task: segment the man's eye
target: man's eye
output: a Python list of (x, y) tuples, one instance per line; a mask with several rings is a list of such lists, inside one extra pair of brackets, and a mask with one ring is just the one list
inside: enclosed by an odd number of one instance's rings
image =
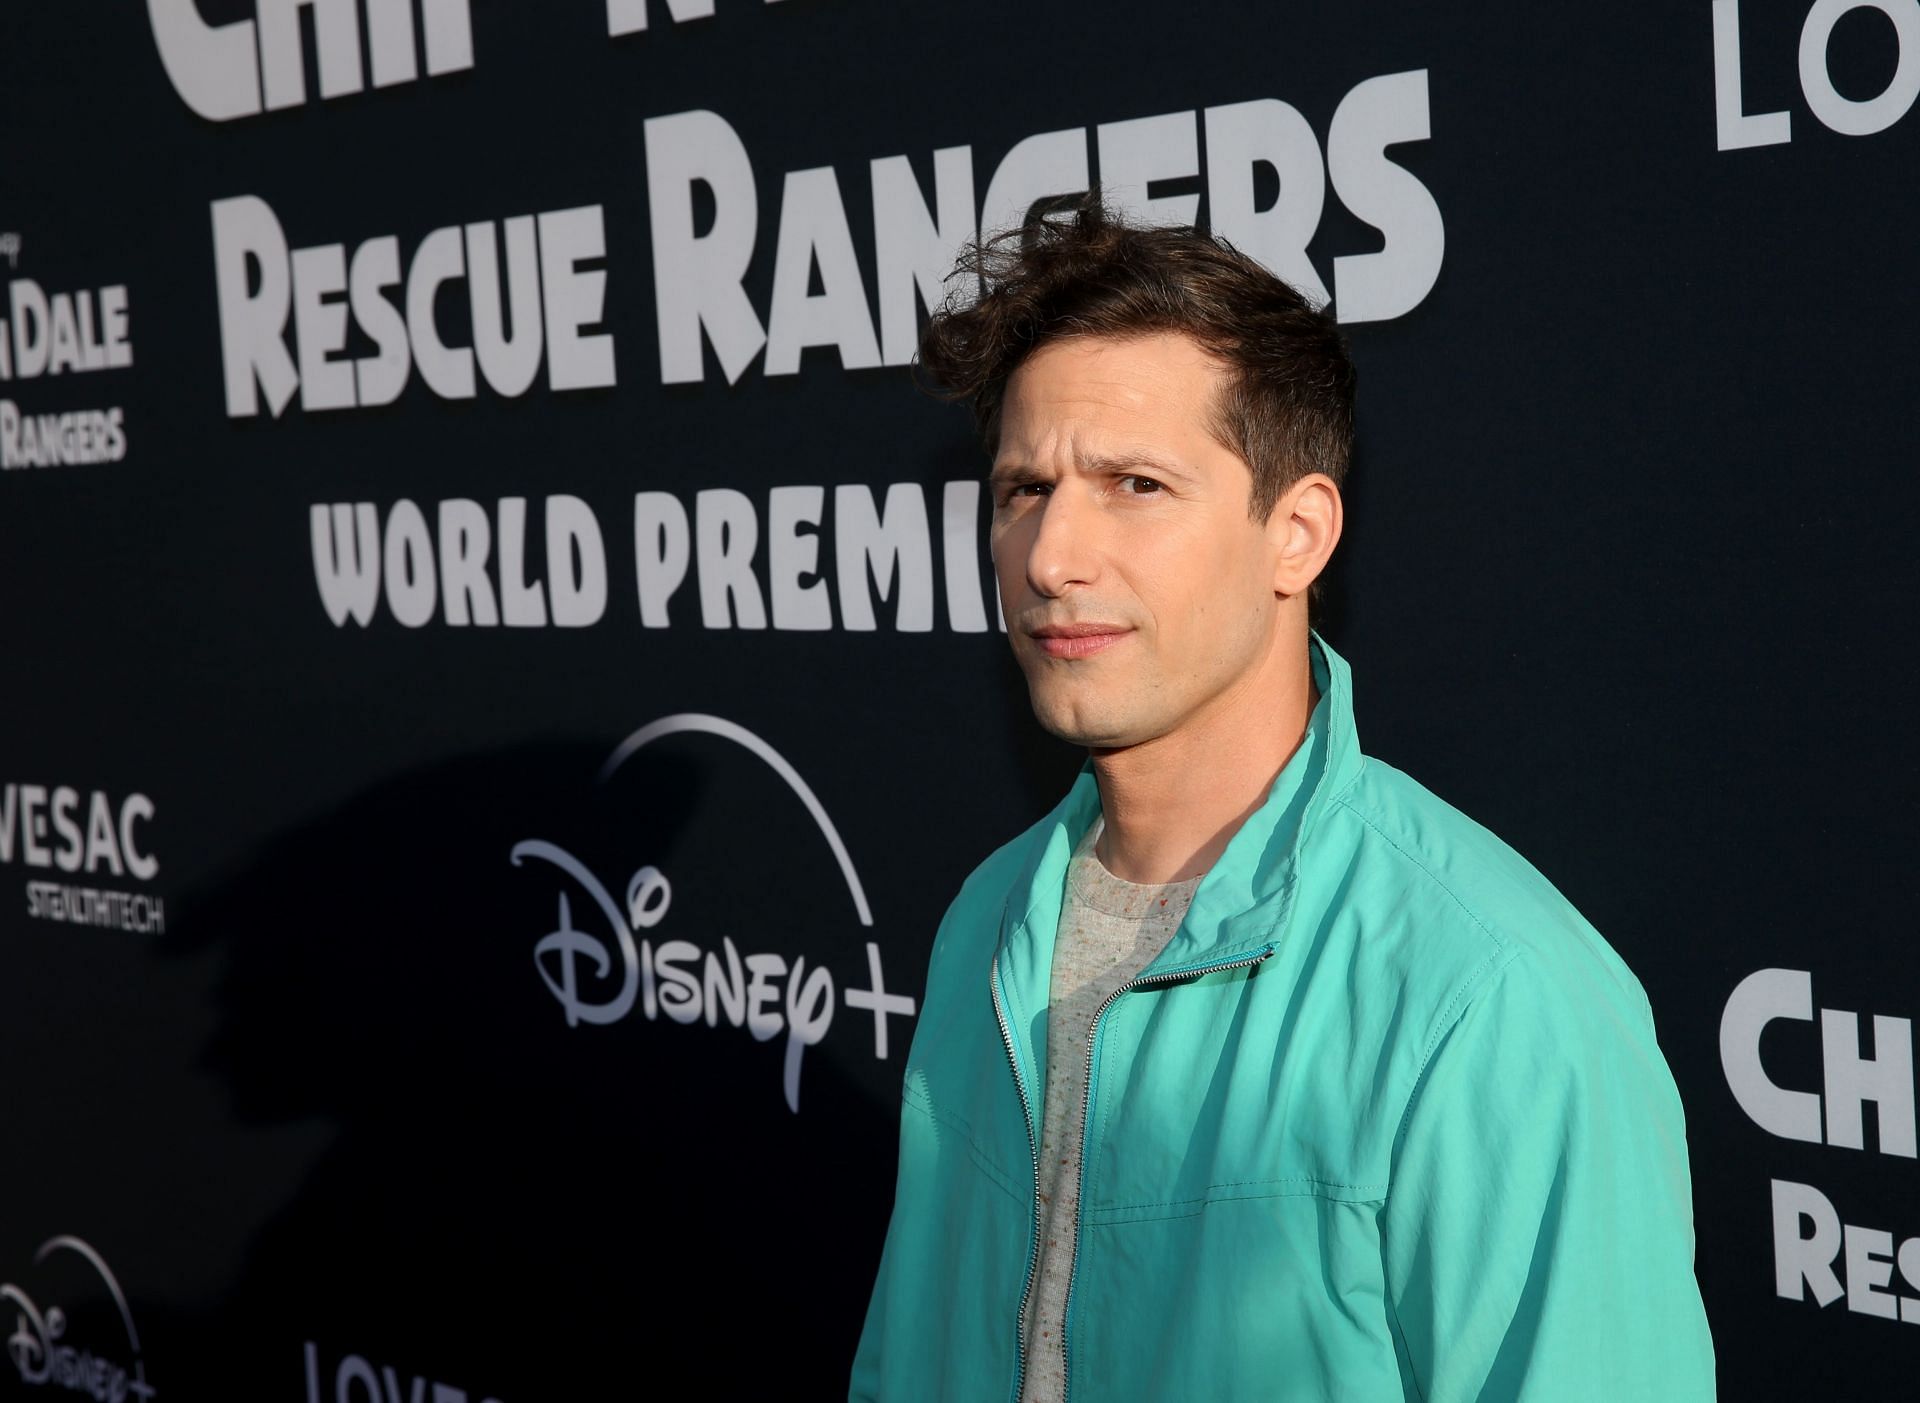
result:
[(1016, 497), (1027, 493), (1030, 489), (1036, 492), (1044, 490), (1048, 484), (1040, 483), (1025, 483), (1017, 485), (1011, 489), (1009, 496)]
[(1162, 490), (1162, 485), (1153, 479), (1136, 474), (1124, 475), (1123, 480), (1146, 485), (1147, 492), (1135, 491), (1130, 495), (1145, 495)]

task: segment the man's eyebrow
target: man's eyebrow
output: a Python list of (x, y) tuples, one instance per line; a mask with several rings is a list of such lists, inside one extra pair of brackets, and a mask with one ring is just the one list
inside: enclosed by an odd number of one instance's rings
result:
[(995, 465), (987, 477), (988, 484), (994, 488), (1011, 487), (1045, 482), (1048, 477), (1030, 466), (1022, 464)]
[(1129, 452), (1111, 455), (1098, 455), (1080, 460), (1081, 470), (1091, 473), (1101, 473), (1141, 471), (1150, 476), (1167, 477), (1182, 481), (1193, 481), (1192, 474), (1173, 462), (1142, 452)]
[[(1177, 481), (1192, 482), (1194, 475), (1174, 463), (1141, 451), (1082, 457), (1076, 465), (1080, 471), (1090, 474), (1100, 474), (1138, 471), (1150, 476), (1170, 478)], [(1050, 481), (1050, 475), (1028, 465), (1017, 463), (993, 466), (986, 481), (993, 487), (1013, 487)]]

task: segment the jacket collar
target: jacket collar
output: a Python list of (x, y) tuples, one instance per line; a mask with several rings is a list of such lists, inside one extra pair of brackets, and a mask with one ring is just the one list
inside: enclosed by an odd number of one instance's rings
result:
[[(1184, 922), (1162, 952), (1142, 972), (1140, 978), (1232, 962), (1268, 948), (1280, 935), (1292, 903), (1300, 849), (1332, 799), (1358, 774), (1362, 763), (1353, 717), (1349, 666), (1317, 632), (1310, 632), (1309, 653), (1319, 697), (1300, 745), (1276, 777), (1262, 806), (1243, 823), (1196, 889)], [(1065, 798), (1032, 830), (1021, 870), (1010, 887), (997, 953), (1005, 982), (1020, 992), (1022, 1005), (1043, 1008), (1048, 999), (1052, 953), (1070, 856), (1102, 808), (1091, 757), (1087, 758)]]

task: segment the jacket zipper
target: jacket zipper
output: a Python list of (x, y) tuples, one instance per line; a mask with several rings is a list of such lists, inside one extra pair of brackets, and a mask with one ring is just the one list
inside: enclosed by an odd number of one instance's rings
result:
[[(1138, 977), (1118, 987), (1100, 1005), (1091, 1021), (1083, 1080), (1082, 1133), (1077, 1204), (1074, 1222), (1073, 1256), (1062, 1319), (1062, 1403), (1070, 1397), (1071, 1368), (1068, 1356), (1071, 1311), (1080, 1262), (1079, 1240), (1084, 1196), (1087, 1156), (1086, 1134), (1090, 1115), (1093, 1063), (1101, 1019), (1107, 1009), (1121, 994), (1148, 984), (1255, 965), (1271, 955), (1275, 947), (1268, 945), (1243, 958), (1214, 965), (1196, 966)], [(1035, 1159), (1037, 1212), (1038, 1159), (1036, 1150)], [(1025, 1302), (1023, 1297), (1022, 1318), (1024, 1323)]]
[(1033, 1185), (1029, 1263), (1016, 1323), (1016, 1372), (1012, 1401), (1018, 1403), (1023, 1382), (1026, 1362), (1026, 1310), (1034, 1282), (1038, 1259), (1040, 1165), (1038, 1154), (1038, 1141), (1031, 1104), (1025, 1084), (1022, 1079), (1001, 996), (996, 955), (990, 970), (990, 982), (994, 1007), (1021, 1100), (1028, 1131), (1033, 1170)]

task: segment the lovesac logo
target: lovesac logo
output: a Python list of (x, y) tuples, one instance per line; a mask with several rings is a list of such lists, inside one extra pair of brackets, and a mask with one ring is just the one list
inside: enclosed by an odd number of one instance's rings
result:
[[(763, 1043), (784, 1034), (783, 1091), (789, 1110), (798, 1113), (802, 1055), (827, 1036), (838, 1004), (872, 1014), (875, 1060), (889, 1057), (888, 1018), (916, 1013), (915, 999), (886, 991), (879, 943), (865, 941), (867, 986), (839, 989), (826, 963), (764, 951), (742, 954), (728, 935), (717, 950), (682, 938), (654, 941), (674, 902), (671, 881), (657, 865), (641, 864), (621, 884), (622, 901), (576, 856), (551, 842), (530, 838), (514, 845), (509, 856), (516, 867), (537, 859), (571, 878), (585, 896), (588, 909), (579, 921), (566, 889), (558, 894), (558, 924), (534, 944), (534, 960), (541, 979), (563, 1009), (569, 1026), (614, 1024), (638, 1012), (651, 1023), (663, 1014), (676, 1024), (717, 1026), (721, 1018)], [(732, 721), (700, 713), (680, 713), (657, 719), (632, 734), (613, 751), (596, 776), (603, 784), (640, 750), (667, 736), (697, 732), (730, 740), (765, 762), (801, 801), (832, 853), (861, 926), (874, 924), (864, 890), (844, 842), (818, 798), (793, 766), (763, 739)]]
[[(1920, 0), (1813, 0), (1805, 15), (1797, 46), (1797, 66), (1800, 89), (1810, 111), (1825, 128), (1845, 136), (1872, 136), (1900, 122), (1920, 98)], [(1747, 111), (1743, 90), (1740, 0), (1714, 0), (1712, 13), (1715, 107), (1718, 150), (1724, 151), (1783, 144), (1793, 140), (1791, 110)], [(1848, 96), (1835, 84), (1828, 54), (1837, 25), (1854, 11), (1878, 11), (1894, 39), (1892, 74), (1878, 93), (1868, 97)]]
[(146, 1380), (137, 1332), (124, 1293), (106, 1262), (91, 1246), (77, 1237), (62, 1235), (48, 1239), (35, 1254), (34, 1263), (37, 1268), (57, 1254), (71, 1254), (81, 1259), (106, 1287), (124, 1327), (131, 1364), (123, 1364), (113, 1355), (76, 1347), (65, 1340), (69, 1322), (63, 1307), (52, 1303), (43, 1310), (25, 1290), (12, 1283), (0, 1284), (0, 1295), (16, 1312), (16, 1326), (7, 1341), (7, 1352), (23, 1384), (38, 1386), (49, 1383), (113, 1403), (132, 1397), (143, 1400), (154, 1398), (157, 1392)]
[[(161, 870), (147, 829), (155, 814), (155, 804), (145, 793), (133, 792), (116, 803), (107, 792), (60, 785), (8, 783), (0, 787), (0, 867), (18, 861), (30, 867), (89, 877), (103, 871), (112, 877), (151, 883)], [(33, 879), (25, 884), (27, 915), (35, 919), (153, 933), (165, 932), (165, 902), (151, 891), (130, 891), (56, 879)]]
[[(325, 1370), (319, 1344), (308, 1340), (304, 1347), (307, 1403), (325, 1403), (330, 1398), (336, 1403), (357, 1403), (362, 1394), (371, 1403), (449, 1403), (501, 1403), (490, 1395), (470, 1394), (468, 1390), (385, 1365), (377, 1370), (371, 1361), (361, 1355), (347, 1354), (330, 1370)], [(330, 1394), (321, 1387), (322, 1375), (330, 1373), (334, 1387)]]

